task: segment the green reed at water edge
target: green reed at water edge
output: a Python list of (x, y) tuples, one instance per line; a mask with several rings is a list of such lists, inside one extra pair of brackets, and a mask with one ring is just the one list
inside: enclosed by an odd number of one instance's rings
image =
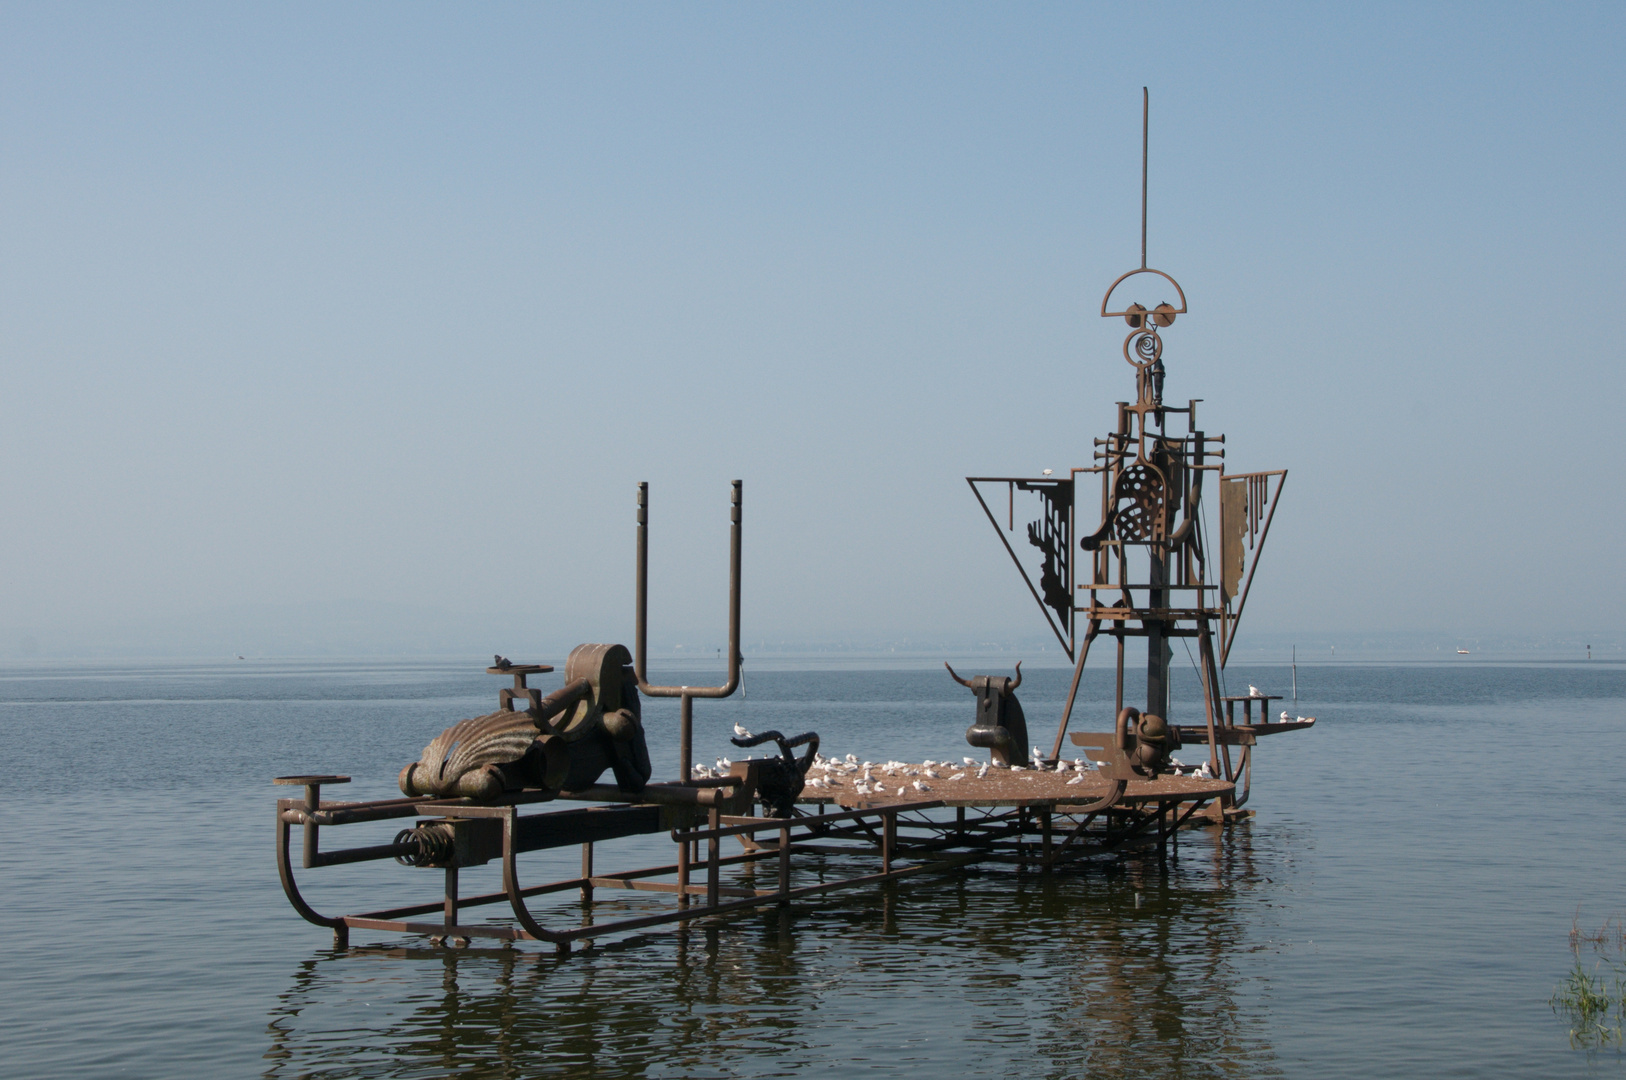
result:
[[(1598, 931), (1581, 931), (1578, 912), (1568, 938), (1575, 964), (1563, 982), (1556, 987), (1549, 1003), (1555, 1014), (1570, 1023), (1569, 1037), (1572, 1047), (1592, 1049), (1624, 1045), (1626, 1029), (1626, 926), (1618, 916), (1605, 922)], [(1582, 955), (1584, 948), (1593, 954), (1591, 971)]]

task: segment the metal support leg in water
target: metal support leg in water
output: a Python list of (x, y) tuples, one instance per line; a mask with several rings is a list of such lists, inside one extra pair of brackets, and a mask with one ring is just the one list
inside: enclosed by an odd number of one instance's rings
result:
[(883, 812), (883, 841), (882, 845), (883, 873), (890, 873), (897, 839), (897, 824), (895, 812)]
[[(707, 840), (707, 906), (715, 907), (720, 901), (720, 838), (714, 833)], [(708, 823), (710, 830), (717, 830), (720, 826), (720, 810), (714, 806), (708, 812)]]
[(780, 897), (779, 903), (781, 907), (788, 906), (789, 902), (788, 895), (790, 887), (790, 830), (788, 826), (783, 826), (779, 832), (778, 877), (778, 890)]
[(1158, 806), (1159, 821), (1158, 826), (1158, 856), (1160, 866), (1166, 866), (1168, 855), (1168, 838), (1171, 831), (1170, 822), (1169, 803), (1159, 801)]
[(459, 871), (455, 866), (444, 869), (445, 881), (443, 912), (444, 933), (440, 935), (432, 935), (431, 940), (435, 945), (446, 944), (456, 947), (460, 941), (464, 947), (468, 944), (468, 939), (455, 934), (459, 916)]
[(678, 905), (680, 909), (689, 907), (690, 857), (691, 844), (686, 840), (679, 843), (677, 871), (678, 883)]
[(593, 887), (592, 882), (594, 858), (593, 842), (583, 842), (582, 849), (582, 861), (581, 876), (582, 880), (581, 893), (581, 901), (585, 904), (591, 904), (593, 900)]

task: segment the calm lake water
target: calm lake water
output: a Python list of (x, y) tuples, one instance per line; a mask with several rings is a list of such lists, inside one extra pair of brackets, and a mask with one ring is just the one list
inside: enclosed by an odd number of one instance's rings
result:
[[(1213, 829), (1185, 834), (1177, 864), (1129, 862), (1047, 875), (987, 870), (867, 892), (587, 949), (562, 962), (536, 945), (445, 954), (419, 940), (355, 932), (352, 953), (331, 952), (329, 932), (300, 921), (282, 896), (272, 864), (273, 774), (343, 771), (356, 779), (332, 797), (388, 797), (397, 772), (444, 725), (494, 707), (497, 679), (445, 664), (243, 662), (217, 665), (143, 665), (88, 674), (50, 666), (0, 668), (0, 726), (6, 746), (0, 795), (0, 886), (11, 932), (1, 967), (0, 1075), (8, 1077), (744, 1077), (863, 1071), (880, 1075), (1085, 1077), (1587, 1076), (1622, 1072), (1619, 1052), (1575, 1050), (1547, 1001), (1572, 964), (1567, 933), (1626, 911), (1626, 669), (1615, 665), (1299, 666), (1300, 711), (1321, 719), (1315, 730), (1269, 738), (1259, 747), (1251, 819), (1221, 842)], [(938, 670), (752, 671), (746, 698), (696, 704), (700, 760), (726, 752), (729, 726), (820, 732), (827, 752), (872, 758), (962, 755), (973, 700)], [(302, 877), (319, 909), (352, 911), (435, 894), (439, 874), (387, 864), (308, 871)], [(1033, 670), (1019, 692), (1037, 742), (1055, 729), (1068, 672)], [(675, 774), (675, 704), (645, 704), (658, 779)], [(1110, 714), (1110, 671), (1088, 674), (1075, 728), (1102, 730)], [(1287, 668), (1232, 667), (1228, 684), (1288, 692)], [(571, 874), (575, 851), (522, 861), (528, 881)], [(636, 866), (668, 845), (599, 853), (600, 869)], [(1195, 678), (1185, 671), (1173, 719), (1196, 723)], [(465, 871), (465, 892), (495, 888), (496, 872)]]

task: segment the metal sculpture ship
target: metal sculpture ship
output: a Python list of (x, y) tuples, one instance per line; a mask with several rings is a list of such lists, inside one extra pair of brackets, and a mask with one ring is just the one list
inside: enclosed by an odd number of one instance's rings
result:
[[(277, 861), (283, 888), (297, 912), (345, 946), (352, 930), (424, 935), (437, 944), (466, 947), (473, 939), (535, 940), (565, 953), (577, 942), (990, 862), (1045, 872), (1087, 858), (1178, 857), (1179, 832), (1201, 814), (1220, 824), (1245, 810), (1258, 737), (1313, 725), (1314, 719), (1267, 720), (1272, 694), (1224, 695), (1221, 680), (1287, 471), (1225, 473), (1224, 438), (1197, 427), (1197, 402), (1165, 404), (1164, 332), (1188, 309), (1176, 279), (1145, 262), (1145, 116), (1143, 111), (1142, 260), (1107, 288), (1100, 315), (1128, 322), (1122, 353), (1135, 372), (1135, 399), (1118, 403), (1116, 429), (1096, 442), (1092, 464), (1063, 476), (967, 478), (1074, 668), (1051, 751), (1031, 753), (1018, 691), (1022, 677), (949, 675), (973, 692), (977, 711), (965, 739), (988, 760), (871, 763), (820, 757), (818, 735), (736, 730), (734, 746), (776, 746), (779, 755), (736, 762), (719, 776), (693, 765), (693, 701), (730, 696), (739, 685), (742, 483), (732, 484), (728, 679), (717, 687), (654, 685), (647, 675), (648, 487), (638, 486), (635, 645), (582, 644), (566, 659), (565, 686), (545, 695), (527, 681), (554, 669), (497, 658), (489, 673), (512, 678), (493, 713), (452, 725), (400, 772), (401, 798), (356, 802), (323, 800), (322, 787), (348, 782), (343, 775), (284, 776), (274, 782), (304, 787), (303, 797), (277, 801)], [(302, 833), (301, 868), (386, 860), (442, 871), (442, 889), (434, 900), (349, 915), (322, 915), (305, 900), (295, 880), (293, 829)], [(1068, 732), (1091, 644), (1105, 634), (1116, 642), (1116, 702), (1110, 731)], [(639, 696), (679, 698), (680, 767), (676, 781), (653, 783)], [(1197, 646), (1203, 712), (1195, 723), (1170, 722), (1170, 670), (1176, 638)], [(600, 870), (599, 846), (626, 838), (669, 836), (676, 858), (665, 865), (617, 871)], [(542, 884), (522, 884), (519, 854), (580, 847), (580, 874)], [(327, 850), (321, 841), (327, 829), (411, 819), (389, 842)], [(638, 914), (598, 919), (594, 897), (605, 889), (673, 897)], [(1025, 529), (1039, 563), (1032, 574), (1004, 534), (1015, 531), (1017, 494), (1038, 499), (1039, 514)], [(1136, 637), (1147, 643), (1144, 707), (1126, 702), (1125, 652)], [(459, 871), (494, 862), (501, 867), (501, 890), (472, 896), (460, 893)], [(533, 901), (553, 893), (578, 896), (583, 912), (533, 911)], [(1189, 744), (1207, 745), (1207, 759), (1189, 771), (1173, 754)], [(1079, 501), (1089, 473), (1100, 477), (1098, 517)], [(470, 908), (507, 905), (512, 920), (470, 920)], [(1003, 530), (988, 499), (1002, 485), (1008, 500)], [(1216, 536), (1205, 526), (1207, 502), (1218, 501)], [(1133, 290), (1148, 284), (1173, 295), (1135, 298)], [(1062, 758), (1068, 735), (1088, 760)], [(1099, 522), (1078, 536), (1074, 521)]]

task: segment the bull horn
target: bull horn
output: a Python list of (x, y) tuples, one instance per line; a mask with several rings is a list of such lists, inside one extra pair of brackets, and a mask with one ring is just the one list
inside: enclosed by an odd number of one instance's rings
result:
[(1015, 676), (1014, 680), (1010, 686), (1008, 691), (1013, 692), (1018, 689), (1022, 681), (1022, 677), (1020, 669), (1020, 661), (1017, 661), (1015, 669)]
[(946, 661), (945, 666), (951, 676), (956, 682), (965, 687), (971, 688), (971, 683), (958, 676)]

